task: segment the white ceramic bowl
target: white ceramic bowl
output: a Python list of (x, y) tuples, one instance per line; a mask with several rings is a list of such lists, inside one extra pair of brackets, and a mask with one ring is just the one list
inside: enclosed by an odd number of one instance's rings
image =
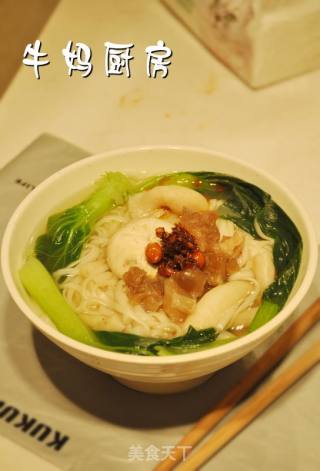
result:
[[(2, 247), (2, 267), (5, 281), (12, 297), (26, 317), (45, 335), (64, 350), (86, 364), (112, 375), (121, 382), (133, 388), (147, 392), (167, 393), (181, 391), (199, 384), (215, 371), (228, 365), (244, 356), (271, 335), (289, 317), (305, 295), (311, 283), (315, 271), (317, 259), (317, 245), (313, 229), (305, 212), (296, 199), (272, 177), (259, 170), (227, 156), (200, 148), (168, 147), (142, 147), (109, 152), (85, 159), (63, 169), (46, 180), (30, 193), (20, 205), (11, 218), (4, 235)], [(303, 239), (303, 253), (299, 275), (288, 302), (278, 315), (261, 328), (229, 344), (204, 351), (175, 356), (155, 357), (147, 357), (104, 351), (75, 341), (59, 332), (47, 322), (44, 315), (27, 294), (19, 281), (17, 273), (23, 262), (27, 246), (36, 230), (57, 207), (64, 207), (66, 202), (97, 179), (103, 172), (116, 170), (136, 174), (155, 174), (180, 170), (192, 171), (201, 170), (221, 172), (236, 176), (255, 184), (272, 195), (273, 199), (282, 207), (295, 223)]]

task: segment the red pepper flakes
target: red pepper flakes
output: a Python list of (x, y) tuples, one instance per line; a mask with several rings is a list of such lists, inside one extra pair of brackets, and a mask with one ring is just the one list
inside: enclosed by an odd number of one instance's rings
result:
[(166, 232), (164, 228), (160, 227), (156, 229), (156, 234), (161, 240), (162, 258), (157, 262), (159, 275), (166, 277), (173, 275), (176, 271), (180, 271), (197, 266), (198, 268), (203, 269), (205, 264), (205, 257), (199, 249), (193, 236), (184, 228), (180, 224), (176, 224), (170, 233)]

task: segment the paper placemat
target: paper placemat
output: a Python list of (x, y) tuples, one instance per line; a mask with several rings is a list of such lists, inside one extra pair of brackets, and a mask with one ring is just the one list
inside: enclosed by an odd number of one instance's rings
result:
[[(227, 368), (218, 372), (207, 382), (194, 390), (171, 396), (152, 396), (127, 389), (108, 376), (85, 365), (68, 355), (35, 330), (11, 300), (1, 276), (0, 281), (0, 434), (58, 466), (63, 470), (78, 471), (121, 471), (129, 469), (133, 471), (149, 471), (165, 456), (193, 422), (210, 409), (240, 377), (267, 345)], [(320, 422), (320, 403), (319, 398), (320, 382), (318, 366), (272, 406), (202, 469), (225, 471), (271, 471), (318, 471), (320, 464), (320, 454), (318, 442)], [(53, 136), (43, 134), (13, 161), (0, 171), (0, 189), (1, 195), (0, 224), (1, 236), (8, 220), (17, 205), (32, 188), (58, 169), (88, 155), (86, 151)], [(277, 370), (276, 374), (307, 348), (320, 335), (320, 325), (307, 336)], [(297, 315), (320, 294), (320, 269), (317, 278)]]

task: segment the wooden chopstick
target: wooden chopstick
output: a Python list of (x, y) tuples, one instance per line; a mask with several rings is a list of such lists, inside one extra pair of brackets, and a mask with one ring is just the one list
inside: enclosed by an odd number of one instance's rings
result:
[(201, 448), (190, 456), (183, 464), (178, 467), (179, 471), (193, 471), (197, 470), (211, 457), (215, 454), (249, 424), (273, 402), (314, 366), (320, 361), (320, 342), (318, 341), (302, 356), (281, 374), (267, 383), (267, 384), (247, 401)]
[(183, 458), (185, 452), (188, 446), (190, 451), (211, 431), (213, 427), (219, 423), (244, 396), (281, 360), (292, 348), (311, 328), (320, 318), (320, 298), (318, 298), (278, 339), (247, 372), (240, 382), (217, 404), (213, 410), (200, 419), (180, 441), (172, 451), (169, 457), (156, 466), (155, 471), (171, 471)]

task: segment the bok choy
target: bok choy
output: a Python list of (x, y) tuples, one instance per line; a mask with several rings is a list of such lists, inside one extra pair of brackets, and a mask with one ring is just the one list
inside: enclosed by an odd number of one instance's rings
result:
[(83, 246), (97, 220), (106, 212), (114, 207), (125, 203), (129, 194), (133, 188), (133, 181), (125, 175), (119, 172), (111, 172), (104, 175), (98, 182), (92, 195), (81, 203), (49, 217), (47, 223), (46, 233), (38, 237), (35, 246), (35, 252), (38, 259), (42, 262), (49, 272), (53, 272), (68, 265), (79, 258)]

